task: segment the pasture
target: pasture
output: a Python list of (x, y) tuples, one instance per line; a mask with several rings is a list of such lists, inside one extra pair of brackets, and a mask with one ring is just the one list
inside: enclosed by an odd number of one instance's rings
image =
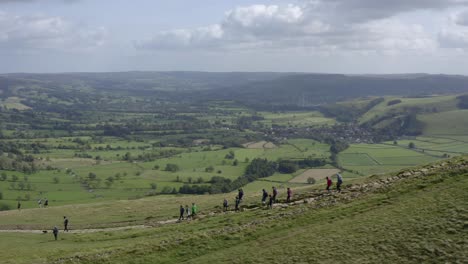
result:
[(337, 174), (337, 173), (341, 171), (337, 169), (308, 169), (292, 179), (288, 182), (295, 183), (307, 183), (309, 178), (311, 178), (317, 181), (317, 182), (326, 178), (327, 177), (331, 177)]

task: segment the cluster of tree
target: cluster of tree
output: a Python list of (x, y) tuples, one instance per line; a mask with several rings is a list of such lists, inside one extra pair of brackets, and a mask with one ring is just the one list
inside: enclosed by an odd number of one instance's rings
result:
[(357, 105), (349, 104), (350, 105), (344, 104), (332, 104), (321, 107), (320, 110), (323, 114), (327, 116), (334, 117), (339, 121), (344, 122), (352, 122), (354, 121), (363, 114), (367, 112), (375, 106), (383, 102), (385, 98), (376, 98), (361, 106)]
[(158, 159), (166, 158), (171, 157), (175, 155), (177, 155), (183, 152), (184, 151), (173, 149), (165, 149), (163, 150), (148, 152), (134, 156), (129, 152), (125, 153), (122, 157), (123, 160), (131, 162), (133, 161), (150, 162), (154, 161)]
[(462, 96), (458, 96), (457, 99), (459, 100), (458, 105), (459, 108), (464, 109), (468, 109), (468, 95), (460, 95)]
[(387, 106), (390, 106), (398, 104), (402, 102), (400, 99), (396, 99), (389, 101), (387, 104)]
[(234, 181), (218, 176), (214, 176), (210, 181), (211, 185), (186, 185), (178, 191), (181, 193), (197, 194), (208, 193), (226, 193), (237, 189), (243, 186), (260, 178), (268, 177), (272, 175), (277, 171), (278, 167), (276, 162), (269, 161), (266, 159), (257, 158), (252, 160), (250, 164), (247, 167), (243, 176), (241, 176)]
[(318, 159), (306, 158), (308, 159), (294, 160), (280, 160), (278, 163), (278, 172), (288, 174), (296, 172), (299, 169), (318, 167), (324, 166), (327, 162), (323, 159)]

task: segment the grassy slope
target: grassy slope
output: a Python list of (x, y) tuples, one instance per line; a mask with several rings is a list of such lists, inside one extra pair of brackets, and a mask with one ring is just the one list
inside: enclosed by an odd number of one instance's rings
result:
[(61, 263), (244, 263), (375, 263), (461, 263), (468, 258), (468, 174), (438, 174), (419, 179), (409, 179), (398, 183), (388, 190), (370, 194), (353, 201), (319, 209), (306, 205), (302, 205), (286, 209), (269, 211), (253, 211), (236, 214), (221, 215), (190, 223), (164, 226), (155, 229), (120, 232), (105, 232), (93, 234), (72, 234), (62, 235), (60, 243), (51, 242), (50, 235), (10, 234), (0, 236), (0, 247), (10, 249), (2, 254), (2, 259), (8, 263), (41, 263), (64, 257)]
[(456, 110), (454, 111), (450, 111), (419, 116), (418, 119), (424, 122), (426, 125), (423, 132), (426, 135), (464, 135), (468, 134), (468, 110)]

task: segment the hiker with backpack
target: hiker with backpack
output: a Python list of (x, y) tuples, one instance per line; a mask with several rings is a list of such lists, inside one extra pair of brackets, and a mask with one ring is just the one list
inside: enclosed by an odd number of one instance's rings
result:
[(339, 173), (337, 173), (337, 183), (336, 187), (339, 193), (341, 193), (341, 186), (343, 182), (342, 175)]
[(238, 196), (240, 201), (242, 201), (243, 200), (244, 192), (242, 188), (240, 188), (238, 192)]
[(290, 203), (291, 202), (292, 192), (292, 191), (288, 186), (287, 191), (287, 203)]
[(261, 200), (263, 205), (267, 204), (266, 203), (266, 199), (268, 198), (268, 194), (266, 190), (264, 189), (262, 189), (262, 200)]
[(184, 205), (180, 205), (180, 209), (179, 212), (180, 210), (180, 215), (178, 220), (180, 220), (178, 221), (184, 220), (184, 214), (185, 210), (183, 206)]
[(327, 186), (326, 189), (328, 192), (329, 194), (330, 192), (330, 187), (332, 186), (332, 182), (331, 178), (327, 176), (326, 178), (327, 182)]
[(44, 208), (48, 208), (47, 207), (49, 204), (49, 202), (47, 198), (45, 198), (44, 207)]
[(223, 212), (229, 211), (228, 210), (228, 201), (225, 197), (223, 203)]

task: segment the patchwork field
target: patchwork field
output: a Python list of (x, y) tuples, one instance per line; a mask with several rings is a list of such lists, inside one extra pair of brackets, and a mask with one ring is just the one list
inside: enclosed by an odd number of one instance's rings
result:
[[(358, 175), (379, 174), (398, 170), (403, 168), (432, 162), (442, 158), (441, 156), (435, 157), (429, 154), (407, 148), (407, 146), (403, 147), (395, 146), (388, 144), (353, 144), (346, 150), (338, 155), (339, 163), (344, 168), (353, 171), (351, 172)], [(356, 176), (345, 172), (344, 175), (356, 177)]]
[(250, 149), (272, 149), (277, 147), (276, 145), (271, 142), (264, 141), (261, 141), (257, 142), (251, 142), (243, 144), (244, 147)]

